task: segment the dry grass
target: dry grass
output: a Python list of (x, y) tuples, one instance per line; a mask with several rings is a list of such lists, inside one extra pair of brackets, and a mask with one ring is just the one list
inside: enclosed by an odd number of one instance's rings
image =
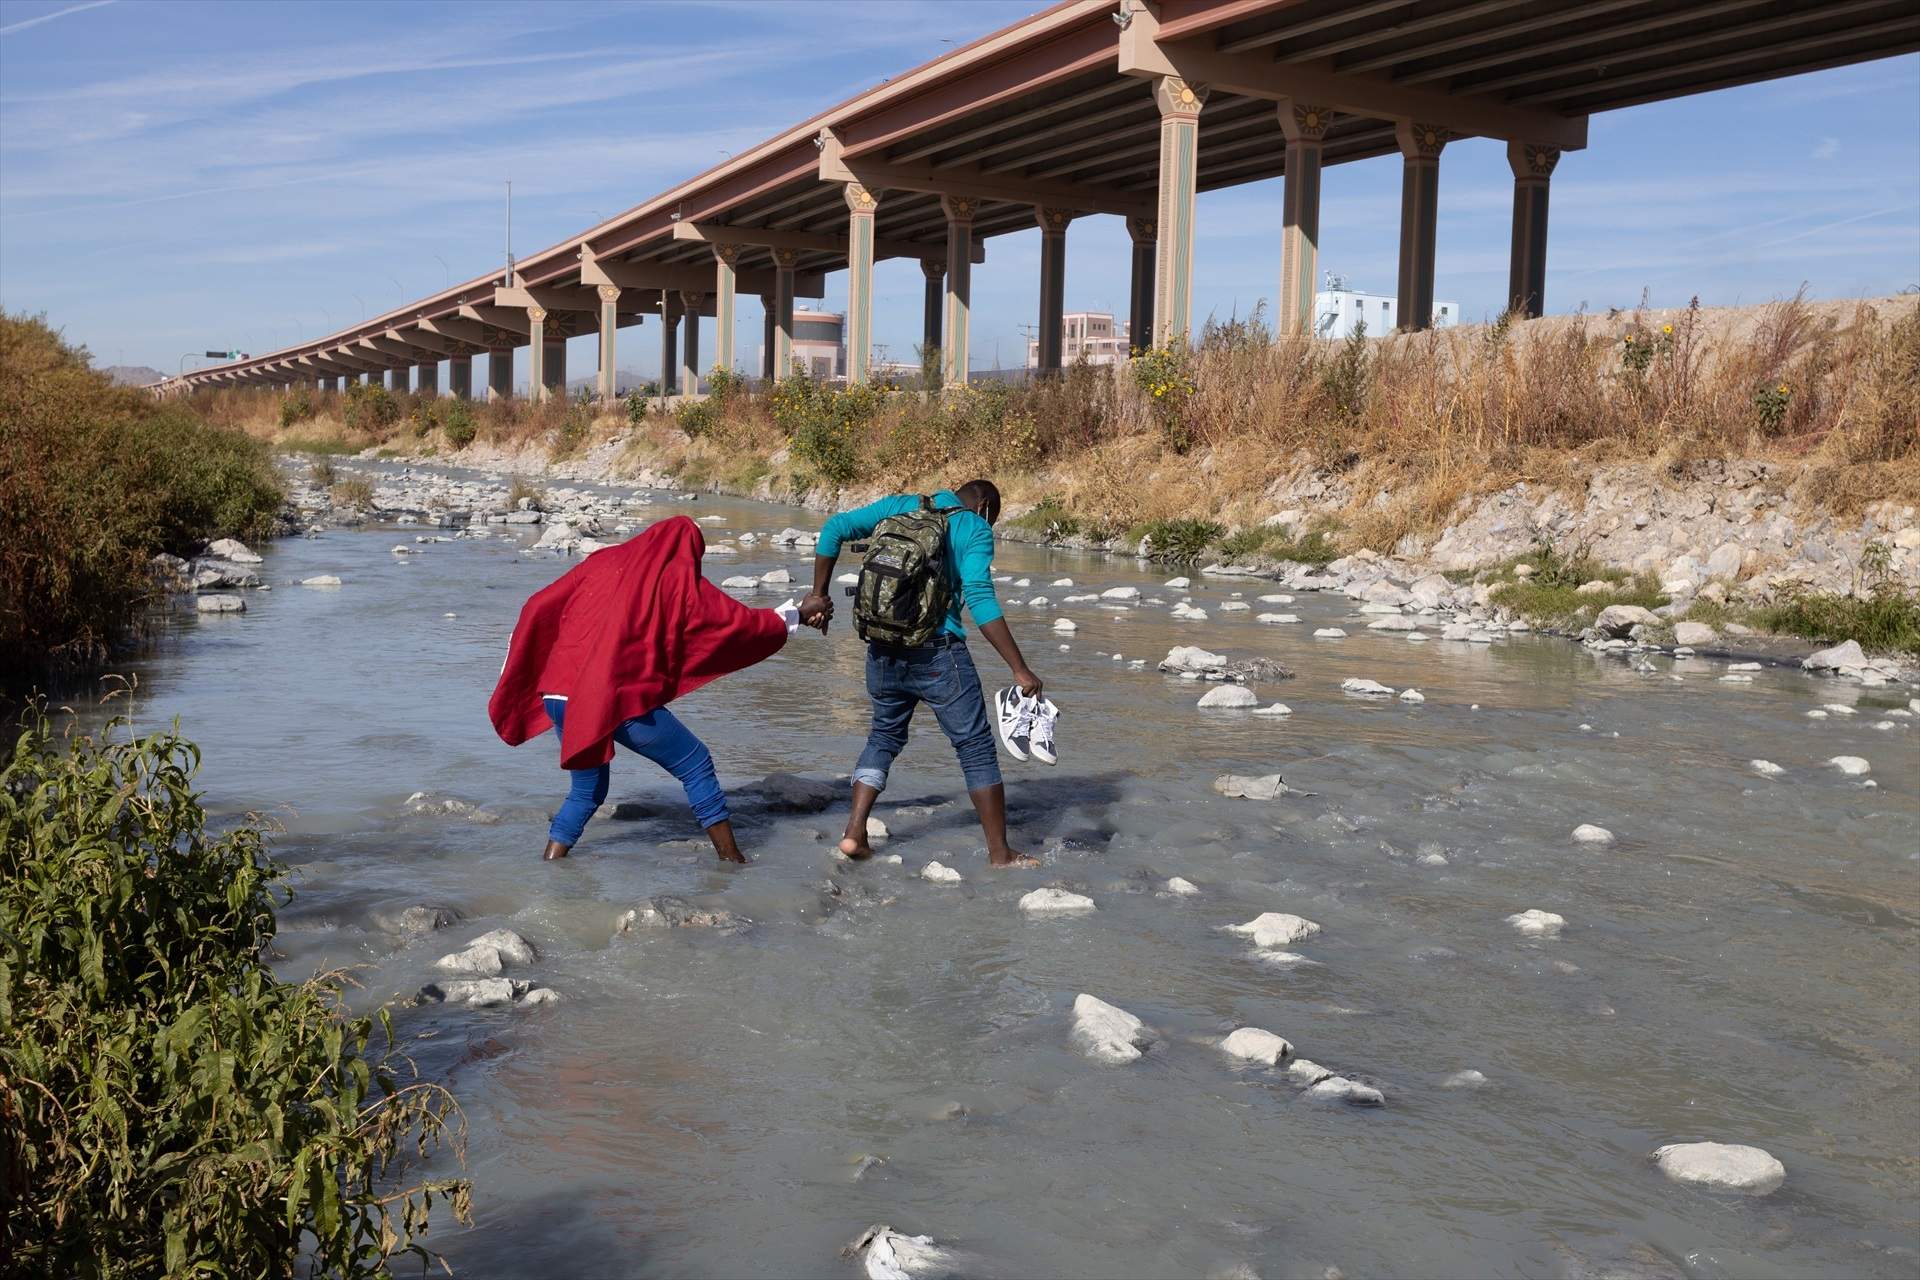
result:
[[(1782, 462), (1809, 498), (1845, 517), (1887, 497), (1920, 501), (1920, 298), (1817, 304), (1796, 297), (1759, 308), (1580, 315), (1344, 342), (1272, 339), (1258, 317), (1209, 327), (1194, 349), (1153, 353), (1153, 367), (1077, 367), (1027, 388), (979, 386), (932, 397), (910, 389), (729, 396), (691, 438), (675, 419), (652, 410), (634, 421), (631, 459), (690, 483), (746, 491), (767, 480), (776, 495), (866, 485), (912, 488), (982, 473), (998, 477), (1013, 509), (1047, 500), (1087, 529), (1120, 530), (1159, 521), (1202, 519), (1241, 529), (1284, 506), (1342, 504), (1340, 544), (1385, 550), (1441, 527), (1464, 499), (1523, 481), (1576, 493), (1594, 465), (1634, 461), (1668, 467), (1676, 477), (1701, 458), (1761, 458)], [(583, 425), (577, 405), (515, 402), (477, 407), (480, 442), (497, 446), (538, 442), (561, 454), (626, 423), (607, 415)], [(278, 439), (279, 399), (256, 392), (224, 392), (233, 401), (207, 410)], [(345, 430), (331, 397), (320, 396), (301, 434), (322, 439)], [(1288, 487), (1305, 475), (1322, 487), (1300, 496)], [(1149, 386), (1172, 383), (1175, 394), (1154, 396)]]

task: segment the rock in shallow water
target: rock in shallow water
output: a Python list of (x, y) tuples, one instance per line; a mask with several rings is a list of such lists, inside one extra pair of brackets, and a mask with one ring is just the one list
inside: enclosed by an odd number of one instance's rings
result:
[(1242, 1027), (1229, 1034), (1221, 1043), (1221, 1049), (1231, 1057), (1268, 1066), (1277, 1066), (1292, 1054), (1292, 1046), (1287, 1040), (1266, 1030), (1250, 1027)]
[(414, 999), (414, 1004), (445, 1003), (463, 1004), (480, 1008), (508, 1005), (534, 1005), (556, 1002), (561, 998), (558, 992), (536, 986), (532, 982), (496, 977), (447, 980), (422, 986)]
[(1094, 911), (1097, 905), (1088, 897), (1057, 888), (1048, 887), (1034, 890), (1023, 896), (1019, 901), (1020, 909), (1031, 914), (1055, 914)]
[(1763, 759), (1754, 759), (1749, 762), (1749, 766), (1756, 772), (1764, 776), (1773, 777), (1782, 775), (1785, 771), (1783, 767), (1773, 762)]
[(1141, 1019), (1085, 992), (1076, 997), (1073, 1009), (1074, 1019), (1073, 1038), (1090, 1057), (1111, 1064), (1129, 1063), (1141, 1057), (1143, 1047), (1152, 1041)]
[(1320, 933), (1322, 929), (1317, 923), (1289, 913), (1266, 912), (1243, 924), (1226, 926), (1227, 931), (1251, 937), (1258, 947), (1283, 947)]
[(1340, 1076), (1331, 1076), (1314, 1084), (1307, 1089), (1305, 1097), (1315, 1101), (1330, 1102), (1341, 1102), (1356, 1106), (1385, 1106), (1384, 1094), (1377, 1088)]
[(678, 896), (660, 894), (641, 906), (623, 913), (616, 921), (615, 934), (626, 934), (636, 928), (652, 928), (683, 927), (710, 928), (722, 931), (738, 931), (750, 926), (751, 920), (728, 910), (698, 906)]
[(229, 594), (204, 594), (196, 597), (195, 605), (197, 612), (210, 614), (227, 613), (244, 613), (247, 606), (241, 597)]
[(407, 938), (417, 937), (456, 924), (462, 917), (458, 911), (450, 907), (415, 904), (401, 909), (376, 912), (372, 918), (374, 925), (381, 931)]
[(1237, 684), (1223, 684), (1204, 695), (1197, 704), (1201, 709), (1242, 709), (1254, 707), (1259, 701), (1252, 690)]
[(938, 861), (930, 861), (920, 872), (922, 879), (937, 883), (960, 883), (964, 879), (960, 873)]
[(1466, 1069), (1452, 1074), (1441, 1081), (1440, 1087), (1447, 1089), (1478, 1088), (1483, 1087), (1489, 1083), (1487, 1077), (1476, 1069)]
[(529, 964), (537, 959), (537, 952), (525, 938), (511, 930), (498, 929), (474, 938), (461, 951), (442, 956), (434, 966), (445, 972), (486, 976), (497, 976), (511, 966)]
[(1189, 881), (1179, 876), (1175, 876), (1167, 880), (1165, 887), (1167, 892), (1176, 895), (1185, 896), (1199, 893), (1199, 889)]
[(1572, 830), (1571, 837), (1574, 841), (1582, 843), (1605, 844), (1614, 842), (1615, 836), (1609, 829), (1592, 824), (1583, 823)]
[(1396, 690), (1370, 679), (1350, 677), (1342, 681), (1341, 688), (1342, 692), (1357, 696), (1392, 696)]
[(1233, 775), (1223, 775), (1216, 778), (1213, 785), (1216, 792), (1230, 798), (1242, 798), (1254, 800), (1272, 800), (1291, 791), (1278, 773), (1256, 777)]
[(1533, 937), (1552, 937), (1557, 935), (1566, 922), (1564, 918), (1558, 914), (1535, 909), (1530, 909), (1507, 917), (1507, 922), (1523, 935)]
[(1841, 755), (1832, 758), (1827, 762), (1847, 776), (1862, 776), (1871, 772), (1871, 763), (1862, 757)]
[(1712, 1142), (1664, 1145), (1652, 1153), (1652, 1159), (1662, 1172), (1675, 1181), (1714, 1190), (1735, 1191), (1751, 1195), (1766, 1195), (1777, 1189), (1784, 1181), (1786, 1171), (1781, 1162), (1765, 1150), (1750, 1146)]
[(925, 1235), (911, 1236), (895, 1231), (888, 1225), (877, 1223), (841, 1250), (841, 1257), (857, 1259), (867, 1280), (912, 1280), (916, 1277), (949, 1273), (953, 1267), (952, 1254), (934, 1244), (933, 1237)]

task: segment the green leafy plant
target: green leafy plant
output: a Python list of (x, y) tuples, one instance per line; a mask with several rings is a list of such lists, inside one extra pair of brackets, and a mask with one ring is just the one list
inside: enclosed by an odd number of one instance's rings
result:
[(1785, 422), (1792, 398), (1790, 385), (1783, 381), (1776, 384), (1763, 385), (1754, 394), (1754, 405), (1757, 417), (1763, 430), (1770, 434), (1777, 432)]
[(1341, 553), (1327, 530), (1318, 528), (1298, 533), (1287, 527), (1258, 527), (1241, 530), (1221, 541), (1220, 550), (1230, 560), (1263, 556), (1274, 560), (1323, 565), (1339, 557)]
[(416, 1077), (386, 1015), (355, 1019), (344, 1012), (339, 974), (282, 983), (266, 965), (286, 872), (267, 855), (265, 829), (250, 819), (216, 835), (194, 788), (200, 753), (174, 729), (138, 736), (119, 719), (98, 736), (57, 737), (43, 712), (30, 713), (0, 774), (0, 1133), (5, 1135), (0, 1250), (12, 1274), (113, 1277), (291, 1275), (304, 1257), (314, 1274), (371, 1279), (399, 1256), (431, 1257), (421, 1242), (436, 1202), (469, 1221), (470, 1184), (458, 1176), (413, 1180), (416, 1159), (445, 1144), (460, 1156), (465, 1125), (449, 1093)]
[(1137, 386), (1144, 395), (1165, 444), (1176, 453), (1186, 453), (1198, 439), (1186, 415), (1187, 403), (1196, 391), (1190, 355), (1184, 343), (1175, 341), (1165, 345), (1142, 350), (1130, 362), (1129, 368)]
[(654, 393), (651, 384), (644, 388), (630, 390), (624, 398), (625, 408), (629, 424), (637, 426), (644, 421), (649, 410), (649, 403)]
[(393, 425), (400, 418), (400, 406), (393, 396), (383, 387), (373, 384), (359, 383), (349, 388), (344, 397), (343, 419), (350, 429), (370, 432)]
[(463, 449), (472, 444), (477, 435), (477, 420), (472, 408), (465, 400), (456, 399), (447, 402), (442, 414), (442, 431), (449, 445), (455, 449)]
[(1214, 522), (1196, 519), (1172, 519), (1152, 521), (1136, 528), (1131, 534), (1145, 544), (1144, 553), (1149, 559), (1176, 564), (1190, 564), (1196, 562), (1205, 550), (1224, 534), (1224, 527)]
[(313, 417), (316, 409), (306, 386), (298, 386), (283, 400), (280, 409), (279, 420), (282, 428), (287, 428)]
[(359, 475), (349, 475), (333, 483), (330, 488), (330, 498), (333, 505), (367, 511), (373, 510), (376, 506), (374, 486), (367, 477)]
[(679, 426), (690, 438), (697, 439), (710, 433), (720, 419), (721, 405), (711, 400), (697, 400), (685, 399), (676, 407), (675, 416)]
[(523, 500), (531, 503), (530, 509), (545, 511), (547, 496), (543, 488), (531, 483), (521, 476), (515, 475), (511, 481), (507, 497), (508, 508), (517, 509)]
[(336, 470), (330, 458), (321, 457), (310, 464), (308, 474), (309, 481), (321, 489), (329, 489), (336, 481)]
[(1345, 419), (1352, 420), (1360, 418), (1366, 409), (1373, 381), (1373, 357), (1367, 339), (1364, 319), (1356, 323), (1333, 360), (1326, 367), (1321, 378), (1322, 389), (1335, 412)]
[(746, 393), (746, 379), (733, 370), (716, 365), (707, 373), (708, 399), (718, 407), (723, 407), (736, 397)]

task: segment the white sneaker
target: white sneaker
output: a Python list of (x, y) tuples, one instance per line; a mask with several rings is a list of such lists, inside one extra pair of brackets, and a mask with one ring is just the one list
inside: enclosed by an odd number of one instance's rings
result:
[(1000, 737), (1007, 750), (1018, 760), (1024, 761), (1029, 758), (1030, 737), (1036, 722), (1037, 709), (1032, 699), (1026, 697), (1013, 687), (998, 690), (995, 695), (996, 721)]
[(1055, 728), (1059, 713), (1057, 706), (1044, 696), (1037, 700), (1032, 728), (1029, 739), (1029, 748), (1034, 758), (1048, 765), (1058, 764), (1055, 748)]

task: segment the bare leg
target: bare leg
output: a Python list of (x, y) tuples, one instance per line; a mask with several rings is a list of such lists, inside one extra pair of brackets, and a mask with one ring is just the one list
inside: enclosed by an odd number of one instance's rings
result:
[(854, 782), (852, 794), (852, 809), (844, 835), (839, 844), (840, 851), (851, 860), (863, 860), (873, 857), (867, 834), (867, 822), (873, 806), (880, 793), (875, 787), (862, 782)]
[(549, 838), (542, 856), (543, 860), (555, 860), (567, 857), (570, 851), (570, 846)]
[(998, 868), (1033, 868), (1041, 865), (1038, 860), (1012, 848), (1008, 842), (1006, 832), (1004, 784), (996, 783), (990, 786), (973, 790), (969, 794), (980, 820), (987, 843), (990, 866)]
[(738, 864), (746, 864), (750, 861), (739, 849), (729, 820), (722, 820), (706, 828), (706, 833), (711, 841), (718, 856), (723, 861)]

